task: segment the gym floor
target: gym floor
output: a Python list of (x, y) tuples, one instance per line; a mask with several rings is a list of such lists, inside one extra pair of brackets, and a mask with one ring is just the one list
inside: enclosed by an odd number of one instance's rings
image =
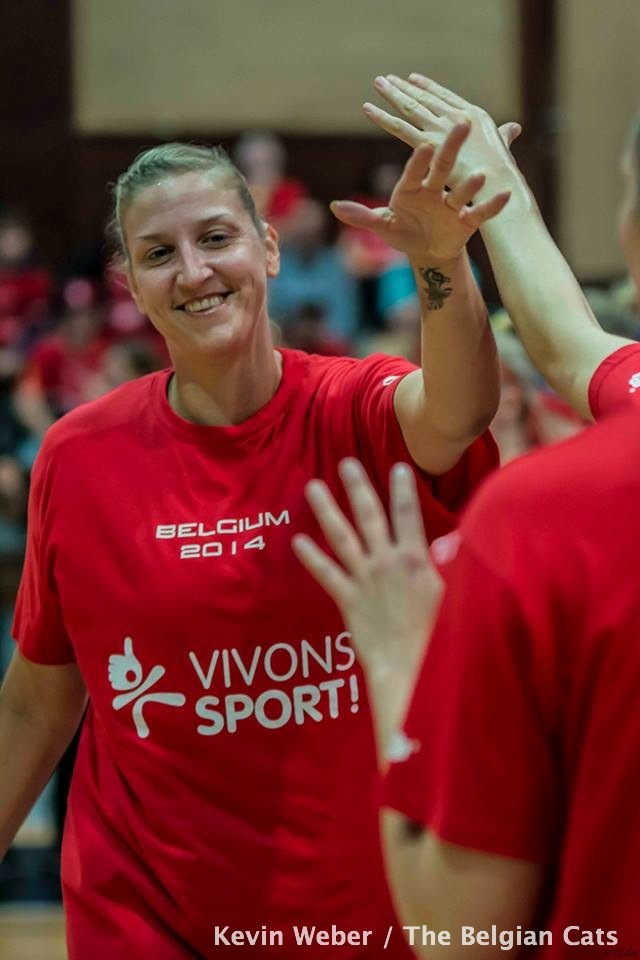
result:
[(0, 906), (0, 956), (12, 960), (67, 960), (62, 909), (59, 905), (20, 905), (12, 904)]

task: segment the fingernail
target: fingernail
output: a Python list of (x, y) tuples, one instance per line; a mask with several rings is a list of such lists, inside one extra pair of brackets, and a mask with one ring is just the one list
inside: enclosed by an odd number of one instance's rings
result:
[(382, 76), (377, 76), (374, 82), (376, 86), (383, 86), (387, 83), (386, 79)]
[(364, 112), (373, 112), (375, 109), (374, 105), (369, 102), (365, 102), (362, 108)]
[(323, 485), (321, 481), (317, 480), (311, 480), (306, 484), (305, 488), (305, 492), (308, 498), (312, 500), (316, 499), (323, 494)]
[(361, 467), (358, 461), (353, 458), (345, 458), (339, 465), (339, 470), (342, 477), (349, 479), (355, 479), (359, 477), (361, 472)]
[(400, 462), (393, 465), (392, 472), (395, 478), (402, 479), (408, 479), (411, 475), (411, 470), (407, 463)]
[(395, 75), (391, 74), (387, 75), (387, 80), (390, 82), (395, 83), (400, 82), (400, 78)]

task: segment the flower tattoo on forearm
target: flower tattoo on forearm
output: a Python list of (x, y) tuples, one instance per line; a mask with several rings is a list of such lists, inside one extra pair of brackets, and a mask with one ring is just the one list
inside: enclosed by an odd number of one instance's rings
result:
[(445, 285), (450, 283), (451, 279), (435, 268), (419, 268), (419, 272), (426, 284), (425, 290), (428, 299), (427, 310), (438, 310), (442, 308), (446, 299), (450, 296), (453, 291), (452, 287)]

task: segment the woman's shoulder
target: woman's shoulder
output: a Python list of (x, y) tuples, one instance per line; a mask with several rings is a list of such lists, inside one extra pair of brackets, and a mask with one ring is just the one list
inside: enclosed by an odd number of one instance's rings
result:
[(160, 380), (167, 376), (167, 371), (158, 371), (123, 384), (94, 400), (81, 404), (55, 422), (46, 433), (45, 444), (50, 451), (79, 437), (84, 439), (102, 434), (107, 430), (134, 424), (146, 415), (151, 405), (151, 397)]

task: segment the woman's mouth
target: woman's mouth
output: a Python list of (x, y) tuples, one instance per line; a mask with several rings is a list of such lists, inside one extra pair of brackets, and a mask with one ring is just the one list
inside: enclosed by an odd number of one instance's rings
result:
[(196, 300), (188, 301), (178, 308), (192, 315), (206, 315), (214, 311), (223, 304), (231, 294), (227, 292), (223, 294), (210, 295)]

